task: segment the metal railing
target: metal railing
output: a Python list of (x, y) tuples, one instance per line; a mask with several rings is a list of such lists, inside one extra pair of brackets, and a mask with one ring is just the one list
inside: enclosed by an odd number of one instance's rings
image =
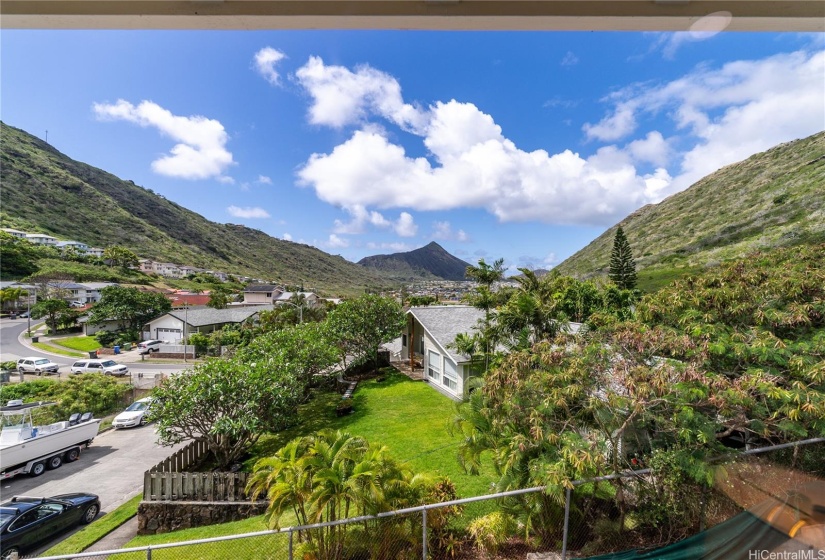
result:
[[(112, 550), (44, 557), (39, 560), (86, 558), (136, 559), (159, 560), (187, 558), (225, 558), (258, 560), (302, 558), (297, 548), (306, 545), (305, 535), (310, 531), (345, 526), (356, 533), (356, 538), (348, 542), (364, 547), (371, 544), (359, 530), (371, 523), (376, 528), (387, 522), (395, 523), (384, 534), (390, 538), (398, 533), (391, 530), (403, 526), (408, 532), (408, 537), (418, 531), (415, 544), (409, 538), (401, 539), (403, 548), (393, 549), (377, 556), (350, 554), (347, 558), (401, 558), (441, 559), (453, 556), (448, 552), (450, 543), (440, 543), (436, 549), (430, 518), (436, 521), (440, 512), (453, 508), (480, 504), (494, 500), (504, 500), (548, 492), (548, 487), (540, 486), (429, 504), (370, 515), (353, 517), (327, 522), (204, 539)], [(560, 551), (563, 560), (569, 556), (571, 541), (593, 539), (593, 520), (585, 518), (582, 524), (581, 517), (585, 511), (609, 521), (615, 512), (605, 514), (604, 510), (574, 506), (573, 499), (579, 489), (626, 479), (643, 482), (650, 478), (651, 469), (645, 468), (605, 476), (573, 481), (564, 491), (563, 518), (558, 519), (558, 526), (552, 528), (559, 536), (558, 543), (544, 543), (544, 550)], [(803, 441), (734, 453), (739, 461), (747, 462), (751, 457), (779, 450), (815, 444), (825, 443), (825, 438), (816, 438)], [(506, 543), (501, 546), (512, 549), (493, 553), (498, 558), (524, 558), (533, 548), (527, 543)], [(618, 540), (610, 544), (613, 552), (638, 547), (638, 541)], [(579, 520), (575, 528), (580, 534), (570, 534), (574, 527), (570, 516), (574, 511)], [(734, 504), (734, 508), (721, 519), (742, 510), (745, 505)], [(778, 489), (763, 481), (767, 496)], [(592, 555), (586, 547), (577, 549), (577, 554)], [(704, 513), (706, 497), (694, 496), (695, 500), (701, 500)], [(760, 463), (754, 465), (757, 471), (764, 473), (764, 465)], [(489, 557), (485, 550), (477, 558)], [(704, 521), (699, 530), (704, 530)], [(597, 552), (604, 553), (604, 547)]]

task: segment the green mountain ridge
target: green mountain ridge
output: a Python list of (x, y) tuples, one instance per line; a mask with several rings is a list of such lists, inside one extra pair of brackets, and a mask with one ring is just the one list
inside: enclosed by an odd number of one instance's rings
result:
[(687, 189), (671, 196), (659, 203), (645, 206), (637, 210), (556, 267), (560, 273), (583, 278), (607, 274), (616, 228), (622, 227), (631, 245), (640, 275), (672, 272), (677, 277), (679, 272), (712, 265), (757, 251), (777, 247), (825, 242), (825, 131), (806, 138), (782, 144), (737, 163), (729, 165), (705, 177)]
[(129, 248), (141, 257), (217, 270), (293, 285), (301, 284), (326, 293), (344, 295), (393, 286), (398, 281), (376, 270), (363, 267), (310, 246), (274, 238), (260, 231), (240, 225), (215, 223), (151, 191), (99, 169), (71, 159), (43, 141), (21, 130), (0, 122), (0, 181), (2, 187), (2, 223), (4, 227), (26, 228), (99, 247), (118, 245)]
[(461, 281), (465, 279), (465, 274), (468, 263), (450, 254), (434, 241), (425, 246), (408, 252), (403, 252), (386, 255), (378, 255), (366, 257), (360, 260), (358, 264), (366, 267), (383, 271), (397, 278), (402, 278), (410, 280), (427, 279), (439, 279)]

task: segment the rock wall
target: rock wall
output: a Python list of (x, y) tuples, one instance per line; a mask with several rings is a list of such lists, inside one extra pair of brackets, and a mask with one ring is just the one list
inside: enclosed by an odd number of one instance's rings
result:
[(248, 501), (240, 502), (198, 502), (176, 501), (172, 502), (144, 501), (139, 504), (138, 511), (138, 535), (144, 535), (165, 533), (176, 530), (241, 520), (265, 513), (267, 504), (264, 500), (253, 503)]

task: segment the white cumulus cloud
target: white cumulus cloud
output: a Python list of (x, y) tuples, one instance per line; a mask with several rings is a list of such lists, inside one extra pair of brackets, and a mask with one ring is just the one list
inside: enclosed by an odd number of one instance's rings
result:
[(152, 127), (179, 143), (172, 147), (169, 154), (152, 162), (152, 169), (158, 174), (185, 179), (197, 179), (218, 178), (225, 181), (223, 174), (226, 169), (234, 163), (232, 154), (226, 148), (228, 136), (223, 126), (219, 121), (201, 116), (178, 116), (150, 101), (143, 101), (136, 106), (122, 99), (113, 104), (95, 103), (93, 109), (97, 117), (102, 120), (121, 120), (137, 124), (142, 127)]
[(287, 233), (283, 233), (282, 238), (287, 241), (292, 241), (293, 238), (291, 234)]
[(326, 246), (330, 248), (345, 248), (349, 246), (349, 240), (341, 237), (335, 234), (330, 234), (330, 235), (327, 241)]
[(258, 207), (239, 207), (232, 205), (227, 208), (227, 211), (231, 216), (240, 218), (255, 219), (269, 218), (270, 214), (262, 208)]
[(396, 234), (402, 237), (412, 237), (416, 235), (418, 227), (415, 223), (412, 215), (406, 212), (401, 212), (401, 213), (398, 219), (393, 225), (394, 230)]
[(256, 182), (260, 184), (273, 185), (272, 180), (269, 176), (259, 175), (256, 181)]
[(312, 56), (307, 63), (296, 72), (298, 83), (308, 91), (314, 101), (309, 110), (311, 123), (339, 128), (349, 124), (360, 123), (370, 111), (379, 114), (405, 129), (418, 129), (423, 118), (420, 110), (414, 106), (403, 102), (400, 85), (395, 78), (368, 66), (359, 67), (354, 72), (345, 67), (325, 65), (321, 58)]
[(433, 223), (433, 230), (431, 236), (434, 239), (449, 241), (454, 241), (465, 242), (469, 241), (469, 236), (464, 230), (460, 229), (456, 231), (453, 230), (449, 221), (437, 221)]
[(277, 64), (287, 56), (284, 53), (271, 47), (264, 47), (255, 54), (254, 59), (254, 67), (257, 72), (273, 85), (278, 85), (280, 82), (280, 76), (276, 68)]
[[(365, 66), (355, 70), (326, 66), (316, 57), (305, 67), (301, 83), (311, 93), (310, 117), (313, 123), (337, 127), (356, 125), (350, 136), (327, 153), (314, 153), (298, 171), (299, 184), (313, 189), (321, 200), (340, 207), (358, 207), (368, 217), (370, 208), (384, 209), (447, 210), (458, 208), (482, 208), (504, 221), (536, 221), (561, 224), (609, 225), (645, 203), (656, 202), (720, 167), (787, 140), (806, 136), (820, 130), (825, 119), (825, 105), (822, 101), (825, 66), (825, 52), (798, 51), (758, 60), (732, 62), (721, 66), (702, 66), (673, 81), (659, 84), (635, 84), (604, 98), (609, 108), (604, 120), (583, 126), (587, 138), (605, 143), (588, 155), (566, 150), (553, 154), (544, 150), (524, 151), (508, 138), (494, 119), (473, 104), (454, 100), (433, 102), (426, 110), (405, 102), (394, 78)], [(409, 155), (404, 147), (392, 140), (392, 133), (369, 121), (380, 118), (418, 136), (428, 152), (426, 157)], [(670, 119), (661, 130), (643, 129), (653, 115)], [(676, 131), (667, 136), (662, 130)]]

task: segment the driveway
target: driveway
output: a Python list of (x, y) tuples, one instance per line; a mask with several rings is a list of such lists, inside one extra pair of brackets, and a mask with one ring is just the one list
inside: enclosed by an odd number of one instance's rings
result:
[(164, 447), (157, 444), (154, 426), (150, 425), (122, 430), (110, 430), (99, 434), (89, 448), (84, 450), (76, 462), (66, 464), (55, 470), (48, 470), (39, 477), (33, 478), (26, 475), (21, 475), (2, 482), (0, 497), (4, 502), (15, 495), (46, 496), (72, 492), (89, 492), (99, 495), (103, 512), (109, 512), (143, 490), (143, 473), (182, 446)]

